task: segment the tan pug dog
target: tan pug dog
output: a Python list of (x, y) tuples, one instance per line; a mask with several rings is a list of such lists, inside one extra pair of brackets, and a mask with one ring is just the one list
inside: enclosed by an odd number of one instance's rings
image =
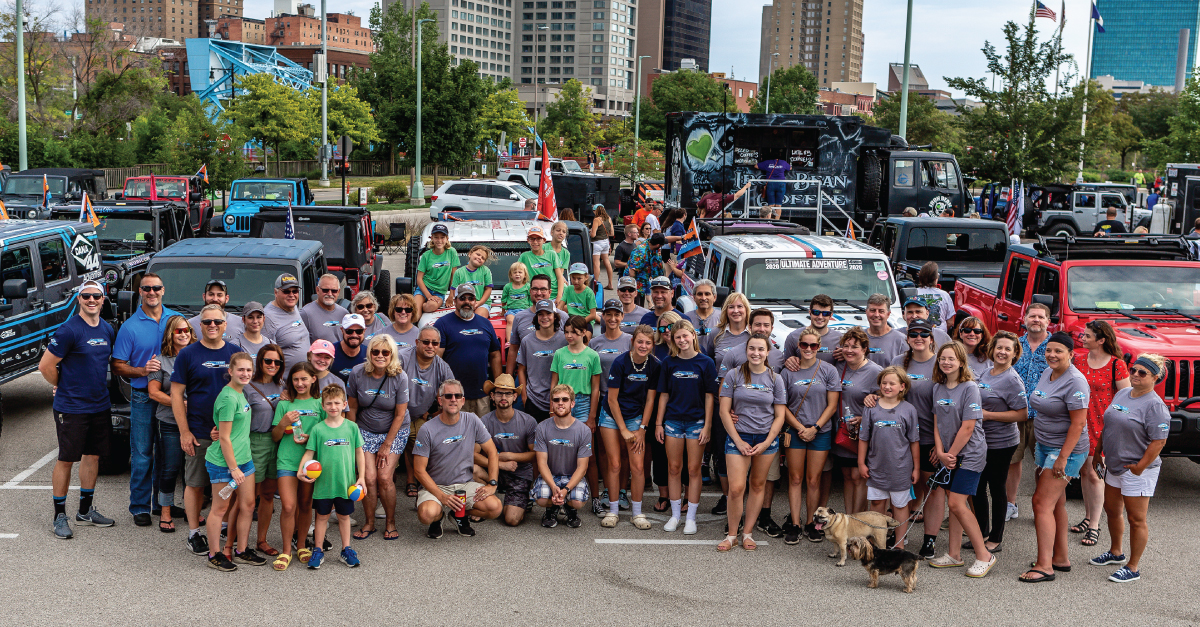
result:
[(868, 511), (849, 515), (834, 512), (831, 508), (821, 507), (814, 512), (813, 521), (817, 530), (824, 531), (825, 538), (834, 544), (838, 550), (829, 554), (830, 558), (838, 558), (837, 566), (844, 566), (847, 558), (847, 540), (851, 537), (861, 536), (871, 541), (876, 548), (886, 548), (887, 534), (888, 530), (899, 526), (900, 522), (881, 513)]

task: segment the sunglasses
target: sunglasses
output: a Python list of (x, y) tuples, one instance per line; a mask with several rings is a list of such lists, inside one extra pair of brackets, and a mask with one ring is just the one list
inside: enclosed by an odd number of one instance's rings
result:
[(440, 344), (440, 340), (419, 340), (422, 345), (438, 347)]
[(1130, 371), (1130, 375), (1133, 376), (1146, 377), (1153, 376), (1151, 372), (1141, 368), (1131, 368)]
[(226, 321), (222, 319), (202, 319), (200, 322), (202, 325), (209, 326), (225, 324)]
[(798, 347), (803, 350), (820, 350), (820, 343), (798, 342)]
[(372, 304), (368, 303), (366, 304), (362, 304), (356, 305), (355, 309), (358, 310), (364, 310), (373, 309), (376, 307)]
[(461, 301), (473, 301), (477, 300), (475, 296), (470, 294), (465, 294), (456, 298), (456, 300)]
[(393, 311), (396, 313), (410, 314), (413, 313), (414, 309), (410, 307), (398, 307)]
[(191, 334), (191, 327), (183, 327), (181, 328), (177, 328), (173, 330), (173, 334), (178, 335)]
[(381, 350), (375, 349), (371, 351), (371, 356), (381, 356), (390, 357), (392, 353), (388, 350)]
[(343, 333), (350, 335), (363, 335), (365, 330), (361, 329), (343, 329)]
[(655, 327), (655, 330), (659, 333), (665, 333), (670, 330), (670, 325), (665, 325), (667, 326), (661, 326)]
[(831, 317), (834, 313), (832, 311), (818, 310), (810, 310), (810, 316)]
[(464, 398), (464, 393), (446, 393), (441, 396), (445, 399), (450, 400), (460, 399)]
[(634, 293), (637, 291), (636, 288), (627, 287), (625, 288), (621, 288), (617, 291), (620, 292)]
[(278, 359), (264, 358), (263, 361), (264, 365), (281, 366), (284, 364), (283, 360)]
[(982, 334), (982, 329), (976, 328), (959, 328), (959, 334), (970, 334), (975, 335)]
[(492, 393), (497, 396), (505, 397), (508, 396), (515, 396), (516, 392), (512, 390), (507, 390), (495, 389)]
[(98, 301), (103, 300), (104, 296), (103, 294), (95, 293), (79, 293), (79, 299), (89, 301), (93, 300)]
[(319, 288), (319, 291), (323, 293), (330, 294), (336, 294), (339, 290), (341, 288)]
[(907, 335), (910, 338), (928, 338), (932, 335), (931, 332), (922, 330), (916, 330), (912, 331), (909, 331)]
[(163, 285), (151, 285), (153, 286), (142, 285), (139, 289), (143, 292), (159, 292), (163, 291), (164, 287)]
[(281, 290), (282, 293), (286, 295), (298, 295), (299, 293), (299, 289), (297, 288), (289, 288), (291, 289), (287, 289)]
[(555, 397), (551, 398), (552, 402), (561, 403), (567, 403), (572, 401), (573, 399), (569, 397)]

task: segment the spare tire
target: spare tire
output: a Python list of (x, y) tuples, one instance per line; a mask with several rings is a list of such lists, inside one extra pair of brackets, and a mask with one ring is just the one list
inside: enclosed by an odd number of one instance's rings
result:
[(879, 205), (882, 176), (879, 154), (872, 152), (868, 152), (859, 157), (858, 164), (858, 184), (857, 195), (859, 212), (877, 213)]
[(406, 246), (405, 275), (407, 277), (413, 279), (415, 286), (415, 277), (419, 260), (420, 248), (420, 233), (414, 233), (409, 239)]

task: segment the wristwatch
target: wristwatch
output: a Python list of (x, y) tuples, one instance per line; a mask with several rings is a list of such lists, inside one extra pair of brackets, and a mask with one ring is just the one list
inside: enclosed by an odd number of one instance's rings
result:
[(497, 480), (493, 479), (494, 480), (490, 480), (488, 483), (489, 486), (496, 487), (498, 483)]
[(640, 427), (641, 430), (645, 430), (647, 429), (647, 425), (645, 424), (641, 424)]

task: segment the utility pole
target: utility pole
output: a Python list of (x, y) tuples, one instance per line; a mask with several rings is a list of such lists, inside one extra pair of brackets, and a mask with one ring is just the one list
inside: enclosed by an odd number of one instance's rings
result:
[(321, 177), (318, 184), (323, 187), (328, 187), (330, 183), (328, 177), (328, 167), (329, 159), (327, 155), (328, 137), (328, 117), (327, 112), (328, 76), (327, 23), (326, 0), (321, 0), (321, 43), (322, 47), (321, 62), (325, 70), (321, 90), (321, 112), (322, 120), (321, 143)]
[(27, 142), (25, 82), (24, 55), (24, 38), (25, 20), (22, 0), (15, 0), (16, 19), (15, 48), (17, 82), (18, 116), (19, 170), (28, 170)]
[(773, 72), (773, 61), (775, 57), (779, 56), (779, 53), (771, 53), (769, 60), (769, 67), (767, 79), (767, 87), (765, 105), (764, 113), (769, 113), (770, 94), (771, 76)]
[[(534, 44), (534, 75), (533, 80), (534, 130), (533, 144), (536, 148), (538, 136), (538, 120), (539, 116), (538, 105), (538, 72), (539, 66), (538, 62), (539, 46), (539, 41), (535, 41)], [(535, 39), (536, 40), (541, 37), (540, 32), (548, 30), (548, 26), (543, 24), (535, 26), (539, 32)]]
[(422, 25), (427, 22), (433, 22), (433, 19), (421, 19), (416, 22), (417, 46), (416, 55), (417, 90), (416, 101), (417, 117), (416, 121), (415, 162), (415, 179), (411, 196), (412, 204), (419, 206), (424, 206), (424, 194), (421, 167), (422, 102)]
[(640, 129), (640, 106), (642, 78), (642, 59), (650, 58), (650, 55), (642, 55), (637, 57), (637, 83), (635, 86), (635, 148), (633, 158), (633, 172), (634, 176), (633, 179), (636, 183), (637, 166), (639, 157)]
[(912, 22), (913, 0), (908, 0), (907, 7), (907, 15), (903, 67), (902, 83), (901, 106), (898, 133), (901, 137), (906, 139), (907, 114), (909, 94), (910, 52), (911, 42)]

